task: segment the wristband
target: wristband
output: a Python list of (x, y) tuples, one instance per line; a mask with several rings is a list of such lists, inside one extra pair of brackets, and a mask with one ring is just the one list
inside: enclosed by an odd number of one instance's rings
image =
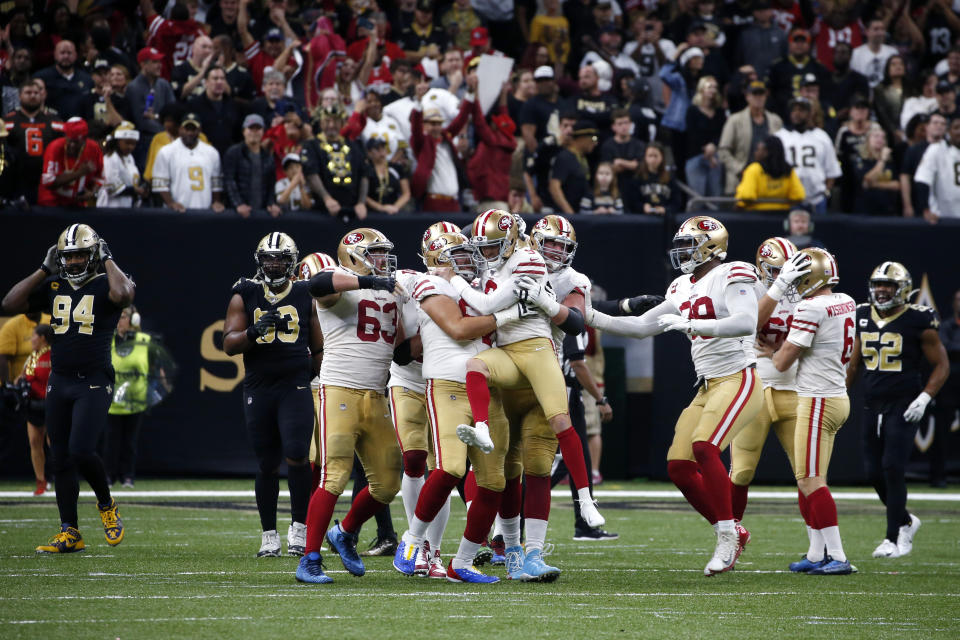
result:
[(785, 293), (787, 287), (783, 283), (778, 277), (769, 288), (766, 293), (767, 296), (776, 302), (779, 302)]
[(52, 270), (48, 268), (46, 264), (42, 263), (40, 267), (40, 270), (44, 272), (45, 274), (50, 275), (52, 274)]
[(519, 305), (514, 304), (506, 309), (498, 311), (493, 314), (497, 327), (500, 327), (508, 323), (519, 319), (520, 315)]
[(357, 276), (358, 286), (359, 289), (369, 289), (373, 287), (374, 283), (374, 276), (370, 275), (363, 275), (361, 276)]
[(597, 400), (596, 403), (598, 406), (607, 405), (609, 404), (609, 400), (608, 400), (607, 396), (603, 395), (600, 400)]
[(624, 298), (619, 301), (619, 307), (622, 312), (627, 315), (630, 315), (632, 312), (629, 305), (629, 298)]

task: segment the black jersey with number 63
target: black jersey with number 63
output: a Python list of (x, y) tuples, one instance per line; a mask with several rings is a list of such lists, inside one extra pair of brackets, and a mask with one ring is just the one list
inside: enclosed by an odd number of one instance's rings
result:
[(923, 356), (921, 334), (928, 329), (939, 330), (939, 318), (932, 308), (913, 304), (904, 306), (900, 311), (882, 319), (871, 304), (858, 304), (856, 317), (866, 398), (873, 401), (894, 400), (907, 396), (915, 396), (922, 389), (921, 368)]
[(310, 330), (310, 318), (313, 311), (313, 299), (309, 292), (309, 283), (305, 281), (291, 282), (288, 287), (278, 294), (273, 294), (262, 281), (241, 278), (234, 286), (232, 292), (241, 296), (248, 322), (251, 326), (267, 312), (275, 311), (282, 317), (276, 328), (257, 339), (255, 346), (244, 353), (245, 378), (244, 383), (249, 386), (272, 385), (280, 379), (296, 376), (308, 381), (311, 367), (309, 348)]
[(51, 346), (51, 364), (53, 373), (72, 374), (92, 372), (112, 369), (110, 343), (114, 335), (122, 309), (109, 298), (109, 284), (107, 274), (99, 273), (77, 287), (61, 276), (50, 276), (31, 292), (28, 303), (30, 312), (41, 311), (51, 314), (51, 325), (54, 331), (53, 342)]

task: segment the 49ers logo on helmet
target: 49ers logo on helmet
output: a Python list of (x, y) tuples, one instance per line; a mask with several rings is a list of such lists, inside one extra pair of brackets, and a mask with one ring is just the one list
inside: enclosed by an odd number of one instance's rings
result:
[(424, 232), (422, 241), (425, 242), (430, 239), (431, 233), (430, 229), (428, 229)]
[(431, 251), (438, 251), (444, 247), (447, 243), (447, 240), (444, 238), (437, 238), (430, 244), (429, 249)]
[(498, 222), (498, 228), (502, 231), (507, 231), (512, 227), (514, 223), (512, 217), (505, 215), (500, 218)]
[(764, 258), (773, 258), (774, 256), (773, 250), (769, 247), (771, 246), (765, 244), (761, 248), (760, 252), (760, 256)]
[(351, 233), (344, 237), (343, 243), (347, 245), (352, 245), (361, 242), (364, 238), (364, 234), (355, 232)]
[(718, 223), (711, 219), (703, 219), (697, 223), (697, 228), (704, 231), (712, 231), (716, 230), (720, 228)]
[(540, 220), (534, 225), (535, 230), (536, 229), (544, 229), (548, 227), (549, 225), (547, 218), (544, 218)]

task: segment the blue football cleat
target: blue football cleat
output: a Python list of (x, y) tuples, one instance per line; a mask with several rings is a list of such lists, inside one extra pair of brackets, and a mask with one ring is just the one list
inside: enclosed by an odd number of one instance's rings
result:
[(524, 550), (521, 546), (505, 547), (504, 554), (504, 562), (508, 578), (514, 580), (524, 580), (523, 568), (525, 560)]
[(461, 582), (487, 584), (495, 583), (499, 582), (499, 578), (493, 576), (489, 576), (481, 572), (474, 567), (465, 567), (458, 569), (454, 569), (452, 565), (453, 561), (452, 558), (447, 568), (447, 580), (453, 582)]
[(311, 552), (301, 557), (295, 574), (296, 578), (299, 582), (318, 584), (324, 584), (333, 582), (333, 579), (325, 574), (324, 570), (324, 566), (321, 555), (317, 552)]
[(365, 567), (356, 550), (356, 545), (358, 540), (356, 535), (348, 533), (341, 528), (339, 521), (335, 521), (335, 526), (328, 531), (326, 537), (333, 550), (338, 553), (345, 569), (355, 576), (363, 576), (365, 572)]
[(551, 582), (555, 580), (559, 577), (561, 570), (546, 564), (543, 559), (541, 550), (537, 549), (533, 549), (526, 552), (523, 566), (521, 570), (522, 575), (518, 579), (522, 581), (532, 581)]
[(393, 567), (402, 574), (410, 576), (414, 575), (415, 563), (418, 551), (418, 548), (401, 539), (394, 554)]
[(490, 560), (490, 565), (506, 565), (506, 556), (494, 553), (493, 554)]
[(830, 556), (826, 556), (824, 562), (817, 567), (807, 572), (808, 575), (849, 575), (858, 571), (848, 560), (842, 561), (832, 559)]
[(816, 561), (812, 561), (808, 559), (806, 555), (805, 555), (798, 561), (790, 563), (789, 568), (791, 572), (806, 573), (822, 565), (826, 560)]

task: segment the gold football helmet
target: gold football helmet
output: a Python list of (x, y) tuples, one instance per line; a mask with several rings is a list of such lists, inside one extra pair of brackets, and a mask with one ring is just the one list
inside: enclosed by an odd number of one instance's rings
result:
[(472, 281), (476, 277), (479, 258), (477, 249), (466, 236), (458, 232), (442, 233), (431, 241), (423, 255), (425, 264), (429, 270), (441, 267), (451, 267), (455, 273), (468, 281)]
[(794, 301), (807, 298), (823, 287), (836, 285), (839, 281), (839, 274), (836, 261), (833, 255), (824, 249), (810, 247), (799, 252), (808, 255), (811, 259), (809, 266), (810, 272), (796, 281), (787, 292)]
[(294, 278), (295, 267), (298, 261), (298, 249), (293, 239), (287, 234), (280, 232), (272, 232), (263, 237), (257, 246), (254, 257), (257, 265), (257, 279), (261, 280), (270, 286), (277, 287)]
[(324, 269), (336, 266), (336, 262), (332, 257), (325, 253), (319, 252), (315, 252), (304, 257), (297, 266), (295, 270), (296, 278), (300, 280), (307, 280)]
[[(70, 225), (60, 234), (57, 244), (57, 259), (61, 273), (67, 280), (75, 284), (83, 282), (95, 274), (100, 266), (99, 253), (100, 236), (88, 225), (80, 223)], [(86, 261), (82, 263), (74, 262), (67, 263), (67, 258), (82, 254), (86, 256)]]
[(756, 256), (756, 265), (763, 277), (764, 284), (769, 288), (779, 275), (784, 263), (797, 253), (797, 247), (789, 240), (782, 237), (772, 237), (764, 241), (758, 249)]
[(726, 257), (729, 237), (726, 228), (716, 219), (706, 216), (695, 216), (688, 219), (681, 224), (673, 239), (673, 246), (669, 253), (672, 266), (687, 274), (691, 273), (699, 266), (715, 258), (722, 260)]
[(462, 228), (452, 223), (444, 221), (440, 221), (430, 225), (424, 233), (421, 242), (421, 246), (419, 255), (424, 261), (427, 252), (427, 248), (432, 241), (440, 235), (444, 233), (460, 233)]
[(909, 272), (900, 262), (885, 261), (874, 269), (869, 280), (870, 303), (879, 310), (887, 310), (907, 304), (913, 288), (912, 278)]
[(346, 234), (339, 243), (337, 254), (338, 262), (340, 266), (358, 275), (366, 275), (391, 276), (396, 272), (397, 258), (390, 253), (394, 246), (383, 233), (371, 228), (358, 228)]
[[(479, 249), (481, 256), (486, 262), (489, 268), (495, 269), (502, 265), (514, 252), (517, 247), (519, 233), (517, 224), (513, 214), (503, 210), (491, 209), (480, 214), (474, 221), (471, 228), (471, 243)], [(483, 249), (493, 247), (498, 250), (495, 256), (487, 256)]]
[[(575, 231), (572, 224), (565, 218), (559, 215), (551, 214), (541, 219), (534, 225), (531, 238), (533, 248), (541, 254), (549, 270), (554, 272), (571, 265), (578, 246)], [(548, 241), (552, 245), (547, 247)]]

